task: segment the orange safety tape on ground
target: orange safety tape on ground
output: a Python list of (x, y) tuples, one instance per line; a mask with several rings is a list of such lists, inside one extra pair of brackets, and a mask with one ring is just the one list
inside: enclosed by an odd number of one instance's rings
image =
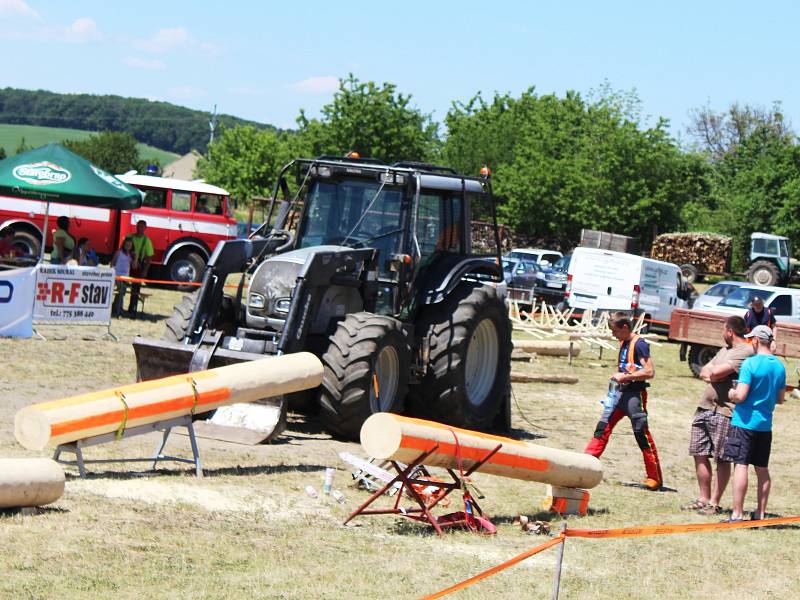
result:
[(643, 537), (647, 536), (688, 533), (765, 527), (795, 523), (800, 523), (800, 516), (793, 516), (758, 520), (740, 521), (729, 523), (713, 523), (637, 526), (633, 527), (610, 529), (565, 529), (558, 536), (515, 557), (468, 579), (433, 594), (424, 596), (422, 600), (439, 598), (469, 586), (479, 581), (504, 570), (517, 563), (546, 549), (563, 542), (567, 537), (590, 538), (596, 538)]
[(567, 529), (564, 533), (567, 537), (602, 538), (638, 537), (673, 534), (690, 533), (747, 528), (754, 528), (795, 523), (800, 523), (800, 515), (790, 517), (780, 517), (769, 519), (729, 522), (731, 523), (712, 523), (638, 526), (633, 527), (610, 529)]
[(526, 551), (498, 565), (450, 587), (430, 595), (425, 596), (420, 600), (430, 600), (442, 597), (451, 593), (469, 586), (479, 581), (508, 568), (524, 560), (549, 548), (564, 542), (564, 537), (560, 535), (540, 545)]

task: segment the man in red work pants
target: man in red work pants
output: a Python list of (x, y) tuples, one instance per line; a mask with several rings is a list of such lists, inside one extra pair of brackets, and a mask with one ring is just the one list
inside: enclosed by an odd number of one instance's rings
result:
[(618, 359), (618, 370), (610, 378), (619, 385), (618, 401), (612, 412), (606, 411), (597, 425), (593, 438), (586, 447), (584, 452), (599, 458), (604, 451), (615, 426), (625, 415), (630, 419), (634, 435), (643, 455), (647, 477), (641, 484), (649, 490), (659, 490), (662, 486), (662, 475), (656, 447), (648, 428), (646, 404), (647, 400), (646, 381), (653, 378), (655, 373), (648, 343), (637, 335), (633, 334), (630, 318), (622, 312), (612, 317), (609, 324), (612, 334), (621, 344)]

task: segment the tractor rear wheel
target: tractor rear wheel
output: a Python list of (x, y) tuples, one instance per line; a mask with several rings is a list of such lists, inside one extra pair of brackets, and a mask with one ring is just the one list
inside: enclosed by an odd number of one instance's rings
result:
[(753, 263), (750, 267), (747, 274), (747, 279), (752, 283), (765, 286), (775, 286), (780, 284), (780, 274), (777, 266), (773, 263), (767, 260), (760, 260)]
[(425, 375), (418, 385), (412, 386), (409, 396), (409, 405), (413, 414), (467, 428), (485, 430), (491, 428), (508, 390), (511, 349), (511, 326), (507, 316), (505, 305), (493, 287), (468, 282), (464, 282), (443, 301), (429, 307), (416, 328), (429, 349)]
[(330, 345), (322, 357), (324, 369), (322, 384), (320, 388), (320, 417), (326, 428), (348, 439), (357, 439), (363, 422), (372, 414), (378, 412), (402, 412), (407, 389), (410, 364), (410, 350), (400, 322), (390, 317), (361, 312), (347, 315), (330, 338)]

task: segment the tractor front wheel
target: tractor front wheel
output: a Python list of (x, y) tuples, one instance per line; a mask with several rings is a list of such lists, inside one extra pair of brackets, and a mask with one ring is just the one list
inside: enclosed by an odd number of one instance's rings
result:
[(402, 412), (407, 389), (410, 364), (410, 350), (400, 322), (393, 318), (363, 312), (348, 315), (343, 321), (339, 322), (336, 330), (330, 338), (330, 344), (322, 359), (324, 368), (322, 384), (320, 388), (320, 418), (327, 429), (348, 439), (357, 440), (362, 423), (372, 414), (378, 412)]

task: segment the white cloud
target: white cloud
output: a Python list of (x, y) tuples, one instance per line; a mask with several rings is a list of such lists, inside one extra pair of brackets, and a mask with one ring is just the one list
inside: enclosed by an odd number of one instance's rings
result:
[(301, 81), (290, 84), (289, 88), (293, 90), (305, 93), (332, 93), (339, 89), (339, 81), (338, 77), (332, 76), (315, 76)]
[(149, 70), (166, 70), (166, 65), (161, 59), (146, 59), (138, 57), (129, 57), (131, 56), (121, 59), (122, 64), (133, 68)]
[(15, 16), (39, 19), (40, 15), (23, 0), (0, 0), (0, 16), (5, 17), (15, 17)]
[(72, 43), (81, 43), (101, 40), (103, 36), (98, 29), (95, 21), (88, 17), (82, 17), (77, 19), (67, 28), (63, 29), (63, 40)]

